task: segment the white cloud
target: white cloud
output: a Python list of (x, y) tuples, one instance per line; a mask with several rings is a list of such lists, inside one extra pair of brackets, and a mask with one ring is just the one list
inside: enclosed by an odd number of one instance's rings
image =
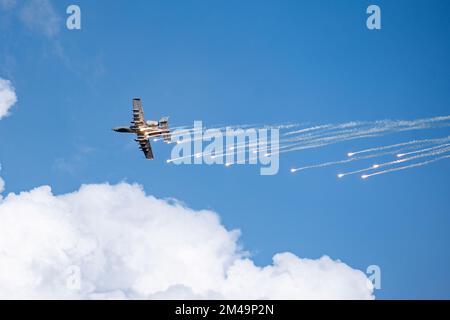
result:
[(20, 18), (25, 25), (31, 30), (36, 31), (45, 35), (50, 38), (56, 36), (59, 32), (62, 21), (60, 16), (57, 13), (52, 4), (49, 0), (27, 0), (22, 8), (20, 12)]
[(10, 109), (17, 101), (17, 97), (15, 93), (15, 91), (9, 80), (7, 80), (0, 78), (0, 119), (1, 119), (6, 116), (7, 116)]
[[(0, 192), (1, 194), (4, 190), (5, 186), (5, 184), (4, 180), (0, 177)], [(1, 200), (1, 195), (0, 198)]]
[[(17, 97), (14, 89), (10, 81), (0, 78), (0, 120), (8, 115), (10, 109), (17, 101)], [(5, 184), (4, 180), (0, 177), (0, 194), (3, 192), (5, 188)], [(2, 196), (0, 195), (0, 200), (1, 202)], [(1, 170), (1, 163), (0, 165), (0, 172)]]
[[(240, 249), (237, 243), (239, 232), (226, 230), (220, 222), (217, 214), (210, 211), (195, 211), (179, 204), (147, 196), (140, 186), (123, 183), (116, 185), (103, 184), (82, 186), (77, 192), (55, 196), (47, 186), (18, 194), (10, 194), (0, 202), (0, 298), (148, 298), (152, 299), (171, 298), (220, 298), (251, 299), (272, 298), (301, 299), (320, 298), (367, 299), (372, 298), (372, 290), (364, 273), (325, 256), (317, 260), (302, 259), (290, 253), (275, 254), (272, 265), (259, 267)], [(80, 270), (81, 287), (78, 291), (67, 285), (68, 280), (78, 284), (78, 273), (73, 270)]]

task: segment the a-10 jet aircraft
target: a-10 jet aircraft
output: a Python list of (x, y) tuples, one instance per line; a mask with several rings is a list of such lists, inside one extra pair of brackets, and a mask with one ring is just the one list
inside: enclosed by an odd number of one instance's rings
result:
[(171, 143), (171, 137), (170, 130), (168, 127), (168, 117), (164, 117), (159, 121), (145, 121), (144, 115), (142, 107), (141, 99), (135, 98), (133, 101), (133, 119), (130, 127), (125, 127), (127, 126), (113, 128), (114, 131), (122, 133), (133, 133), (137, 135), (135, 141), (139, 143), (141, 149), (144, 153), (145, 157), (150, 160), (153, 160), (153, 154), (149, 138), (160, 137), (167, 143)]

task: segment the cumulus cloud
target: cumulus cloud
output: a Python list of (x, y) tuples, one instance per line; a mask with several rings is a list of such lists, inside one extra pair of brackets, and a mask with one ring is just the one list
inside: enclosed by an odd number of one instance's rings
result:
[[(8, 115), (10, 109), (17, 101), (17, 97), (14, 89), (10, 81), (0, 78), (0, 120)], [(0, 194), (5, 190), (5, 183), (4, 181), (0, 176)], [(2, 196), (0, 195), (0, 199), (1, 201)], [(0, 172), (1, 170), (1, 163), (0, 165)]]
[(6, 116), (7, 116), (10, 109), (17, 101), (17, 97), (14, 89), (10, 81), (5, 79), (0, 78), (0, 119), (1, 119)]
[(57, 13), (52, 4), (49, 0), (27, 0), (24, 5), (20, 11), (20, 18), (23, 23), (31, 30), (41, 33), (50, 38), (56, 36), (59, 32), (61, 24), (61, 17)]
[(173, 201), (162, 200), (146, 194), (139, 185), (121, 183), (117, 185), (102, 184), (84, 185), (76, 192), (60, 195), (53, 195), (49, 186), (45, 186), (17, 194), (10, 194), (0, 201), (0, 298), (51, 298), (130, 299), (134, 298), (157, 299), (207, 298), (258, 299), (372, 299), (373, 290), (365, 274), (327, 256), (314, 260), (300, 258), (290, 253), (282, 253), (274, 255), (272, 264), (263, 267), (257, 266), (238, 244), (239, 231), (229, 231), (221, 224), (217, 214), (210, 211), (195, 211)]

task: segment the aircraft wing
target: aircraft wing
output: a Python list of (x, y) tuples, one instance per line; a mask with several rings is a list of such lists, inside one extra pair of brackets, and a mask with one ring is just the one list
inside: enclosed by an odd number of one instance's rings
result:
[(135, 126), (140, 126), (145, 125), (145, 119), (142, 107), (142, 104), (140, 99), (133, 99), (133, 119), (132, 124), (133, 122)]
[(145, 156), (148, 160), (153, 160), (153, 154), (152, 150), (151, 145), (148, 138), (146, 138), (143, 136), (138, 136), (138, 139), (136, 139), (140, 146), (140, 150), (142, 150)]

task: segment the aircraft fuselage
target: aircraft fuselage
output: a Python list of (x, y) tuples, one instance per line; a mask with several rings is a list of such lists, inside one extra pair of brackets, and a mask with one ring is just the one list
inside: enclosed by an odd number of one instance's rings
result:
[(170, 129), (162, 129), (158, 126), (158, 122), (155, 121), (156, 125), (135, 126), (133, 125), (129, 127), (125, 126), (117, 127), (112, 129), (116, 132), (125, 133), (133, 133), (139, 136), (152, 137), (159, 136), (170, 133)]

